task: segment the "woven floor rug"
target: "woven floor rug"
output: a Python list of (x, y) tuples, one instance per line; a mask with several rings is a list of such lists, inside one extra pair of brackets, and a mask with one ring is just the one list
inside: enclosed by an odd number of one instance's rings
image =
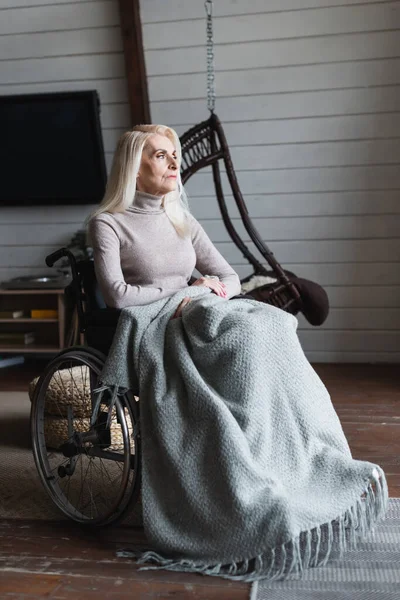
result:
[[(30, 410), (31, 404), (27, 392), (0, 392), (0, 519), (66, 520), (67, 518), (55, 506), (43, 487), (36, 469), (31, 447), (30, 428)], [(142, 522), (141, 507), (137, 505), (123, 525), (131, 525), (140, 526)]]
[(386, 520), (380, 523), (372, 534), (361, 543), (356, 551), (346, 552), (342, 559), (336, 559), (323, 567), (307, 569), (302, 575), (292, 576), (284, 581), (275, 581), (261, 580), (252, 584), (250, 600), (400, 600), (400, 498), (391, 498), (389, 502), (389, 506)]

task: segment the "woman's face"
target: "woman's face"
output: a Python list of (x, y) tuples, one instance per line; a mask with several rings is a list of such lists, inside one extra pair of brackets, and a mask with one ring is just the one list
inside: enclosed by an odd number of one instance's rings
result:
[(138, 176), (136, 186), (138, 190), (154, 195), (161, 196), (176, 189), (177, 183), (177, 176), (179, 168), (176, 150), (170, 139), (165, 136), (158, 134), (153, 134), (148, 140), (143, 149), (142, 157)]

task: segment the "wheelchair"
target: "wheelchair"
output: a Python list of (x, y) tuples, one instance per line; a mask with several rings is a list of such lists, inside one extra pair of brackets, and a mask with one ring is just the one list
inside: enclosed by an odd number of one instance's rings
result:
[(127, 390), (122, 392), (112, 401), (108, 396), (99, 398), (99, 378), (114, 335), (120, 311), (106, 307), (95, 278), (93, 260), (78, 261), (70, 250), (62, 248), (46, 257), (46, 264), (51, 267), (62, 257), (68, 257), (73, 281), (65, 288), (65, 299), (76, 311), (82, 345), (77, 345), (64, 349), (50, 361), (34, 386), (31, 397), (32, 402), (30, 419), (33, 453), (37, 469), (44, 487), (57, 507), (69, 518), (83, 525), (98, 526), (108, 525), (124, 518), (137, 502), (140, 494), (141, 476), (141, 458), (139, 396), (138, 390)]

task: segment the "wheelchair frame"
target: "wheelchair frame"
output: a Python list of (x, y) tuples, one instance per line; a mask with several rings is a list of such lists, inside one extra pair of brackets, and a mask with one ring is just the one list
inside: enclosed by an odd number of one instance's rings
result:
[[(83, 525), (107, 525), (121, 519), (134, 507), (140, 495), (141, 471), (140, 412), (137, 391), (125, 390), (114, 399), (101, 397), (98, 393), (98, 379), (103, 367), (108, 349), (103, 347), (104, 353), (96, 346), (78, 345), (63, 350), (52, 359), (39, 379), (33, 392), (31, 414), (31, 430), (35, 462), (42, 482), (53, 501), (66, 516)], [(115, 326), (120, 312), (105, 308), (96, 309), (95, 292), (90, 286), (96, 282), (92, 265), (85, 261), (77, 262), (72, 252), (66, 248), (62, 248), (46, 257), (46, 264), (51, 267), (62, 257), (67, 257), (71, 266), (72, 280), (67, 289), (71, 295), (78, 314), (79, 330), (83, 335), (89, 330), (96, 331), (96, 325), (93, 316), (97, 314), (112, 315)], [(67, 431), (56, 442), (50, 428), (58, 419)], [(61, 390), (64, 397), (55, 401), (55, 389)], [(79, 416), (83, 410), (82, 405), (85, 409), (85, 417)], [(98, 327), (101, 341), (101, 323)]]

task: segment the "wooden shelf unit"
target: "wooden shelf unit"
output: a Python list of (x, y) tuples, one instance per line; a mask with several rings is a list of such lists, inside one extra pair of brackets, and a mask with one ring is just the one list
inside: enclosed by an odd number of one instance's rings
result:
[(0, 339), (0, 355), (4, 353), (17, 353), (21, 354), (30, 353), (44, 353), (55, 354), (65, 347), (65, 317), (64, 288), (53, 289), (49, 288), (37, 289), (0, 289), (0, 310), (23, 310), (28, 316), (31, 309), (50, 309), (58, 311), (58, 318), (39, 319), (31, 318), (27, 316), (18, 318), (0, 318), (0, 332), (23, 332), (34, 331), (36, 339), (35, 343), (23, 344), (2, 343)]

